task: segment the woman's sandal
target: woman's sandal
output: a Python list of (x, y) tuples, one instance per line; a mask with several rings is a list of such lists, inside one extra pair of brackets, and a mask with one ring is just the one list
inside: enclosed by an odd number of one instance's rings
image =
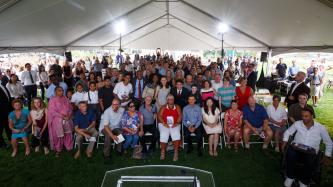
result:
[(209, 150), (209, 154), (210, 156), (214, 156), (214, 152), (211, 150)]
[(178, 161), (178, 153), (174, 153), (173, 161), (175, 162)]
[(161, 160), (165, 160), (165, 152), (161, 152), (160, 159)]

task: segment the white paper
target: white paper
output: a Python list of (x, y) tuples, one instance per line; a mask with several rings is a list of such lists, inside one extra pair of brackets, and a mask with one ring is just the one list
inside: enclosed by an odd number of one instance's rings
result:
[(118, 144), (124, 141), (125, 140), (122, 134), (121, 134), (116, 137), (118, 137), (118, 141), (115, 140), (114, 142), (117, 144)]
[(174, 123), (174, 119), (173, 116), (167, 116), (167, 125), (168, 123), (169, 127), (172, 127)]

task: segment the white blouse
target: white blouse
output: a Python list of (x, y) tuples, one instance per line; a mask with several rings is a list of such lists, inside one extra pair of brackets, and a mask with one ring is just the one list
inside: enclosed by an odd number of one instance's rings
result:
[(13, 98), (18, 98), (22, 96), (23, 96), (23, 87), (21, 83), (22, 82), (17, 82), (16, 84), (8, 83), (7, 82), (6, 86), (10, 93), (10, 96)]

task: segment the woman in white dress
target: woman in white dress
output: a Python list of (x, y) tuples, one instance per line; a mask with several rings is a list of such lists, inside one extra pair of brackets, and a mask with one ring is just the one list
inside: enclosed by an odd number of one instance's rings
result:
[(203, 125), (206, 132), (209, 136), (209, 152), (210, 156), (215, 156), (215, 158), (218, 154), (217, 152), (217, 148), (219, 141), (219, 137), (222, 132), (222, 128), (220, 120), (220, 112), (219, 110), (214, 103), (213, 98), (209, 98), (205, 101), (204, 106), (202, 109), (203, 119)]
[(157, 94), (156, 103), (157, 110), (158, 112), (161, 107), (161, 106), (165, 105), (167, 101), (166, 98), (167, 96), (170, 92), (170, 85), (169, 85), (166, 77), (164, 76), (163, 76), (160, 81), (160, 86), (157, 87), (156, 96)]

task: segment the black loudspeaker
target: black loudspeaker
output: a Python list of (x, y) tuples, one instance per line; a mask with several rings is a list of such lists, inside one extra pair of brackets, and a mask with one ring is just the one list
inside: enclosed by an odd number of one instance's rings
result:
[(72, 53), (70, 52), (65, 52), (65, 57), (67, 61), (72, 62)]
[(267, 62), (267, 58), (268, 54), (267, 52), (261, 52), (260, 62)]

